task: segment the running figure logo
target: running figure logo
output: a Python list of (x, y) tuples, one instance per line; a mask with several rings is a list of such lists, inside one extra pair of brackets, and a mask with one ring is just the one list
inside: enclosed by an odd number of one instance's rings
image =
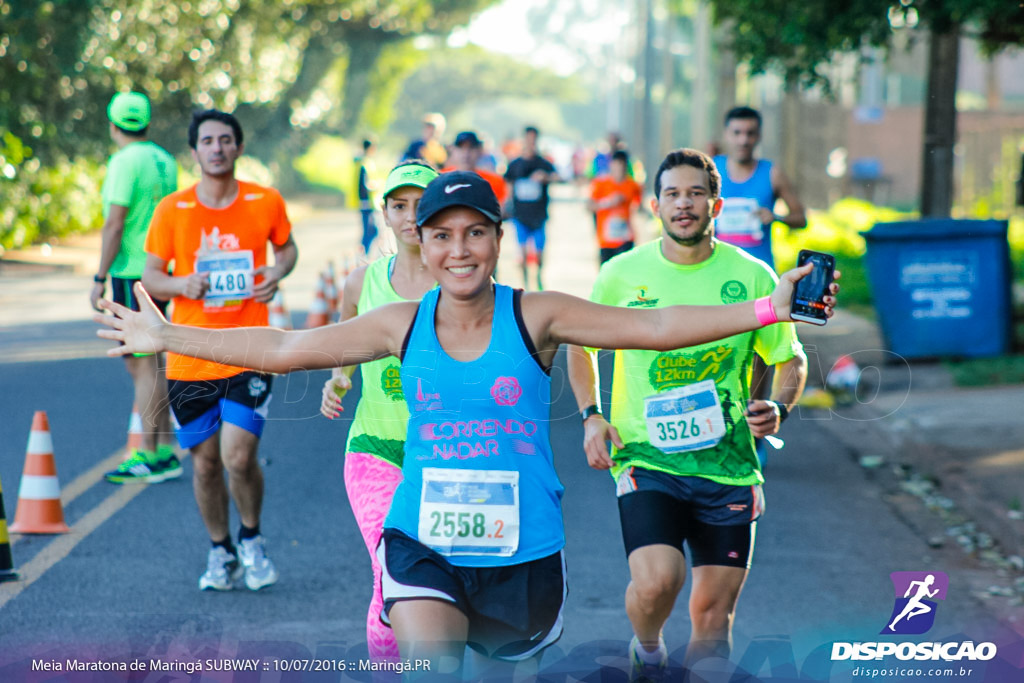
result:
[(925, 633), (933, 626), (937, 604), (934, 600), (945, 600), (949, 579), (945, 573), (937, 571), (927, 572), (894, 572), (890, 575), (895, 591), (895, 604), (888, 624), (880, 634), (899, 634), (912, 635)]

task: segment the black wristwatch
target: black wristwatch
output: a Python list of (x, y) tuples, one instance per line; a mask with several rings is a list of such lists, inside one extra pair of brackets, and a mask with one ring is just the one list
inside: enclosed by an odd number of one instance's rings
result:
[(108, 278), (97, 274), (93, 276), (93, 281), (96, 283), (101, 284), (105, 284)]
[(789, 410), (785, 403), (778, 402), (772, 402), (775, 403), (778, 409), (780, 418), (780, 423), (784, 422), (787, 418), (789, 414)]
[(603, 415), (600, 408), (597, 404), (592, 404), (581, 410), (580, 413), (583, 423), (590, 417), (596, 415)]

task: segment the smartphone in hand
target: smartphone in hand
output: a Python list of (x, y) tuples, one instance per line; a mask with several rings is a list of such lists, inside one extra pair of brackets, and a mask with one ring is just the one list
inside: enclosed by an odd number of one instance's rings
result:
[(828, 254), (809, 250), (800, 250), (797, 261), (797, 267), (805, 266), (809, 261), (815, 264), (812, 272), (803, 278), (796, 284), (791, 305), (791, 319), (818, 325), (825, 325), (827, 321), (825, 310), (824, 297), (827, 295), (834, 276), (835, 260), (833, 256)]

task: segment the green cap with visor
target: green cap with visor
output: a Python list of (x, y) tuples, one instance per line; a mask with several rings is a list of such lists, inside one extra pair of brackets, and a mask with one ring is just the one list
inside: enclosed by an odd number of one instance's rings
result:
[(109, 104), (107, 112), (109, 120), (118, 127), (124, 130), (135, 132), (146, 128), (150, 122), (150, 103), (146, 96), (137, 92), (122, 92), (114, 95)]
[(439, 175), (437, 171), (431, 167), (420, 163), (404, 163), (392, 169), (386, 180), (383, 195), (385, 200), (391, 192), (402, 187), (410, 186), (424, 188), (435, 178)]

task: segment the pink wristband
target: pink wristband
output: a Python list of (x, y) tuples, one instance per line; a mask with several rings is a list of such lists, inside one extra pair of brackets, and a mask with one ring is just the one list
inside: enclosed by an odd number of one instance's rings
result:
[(758, 321), (763, 327), (772, 324), (779, 322), (777, 316), (769, 296), (765, 296), (755, 300), (755, 314)]

